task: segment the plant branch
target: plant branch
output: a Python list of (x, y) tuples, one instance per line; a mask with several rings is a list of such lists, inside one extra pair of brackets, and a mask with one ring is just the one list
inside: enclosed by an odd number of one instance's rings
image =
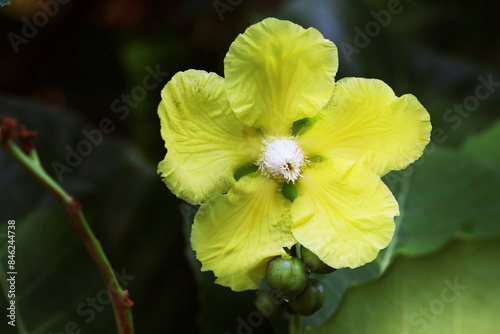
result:
[(302, 316), (299, 314), (292, 314), (291, 316), (290, 314), (289, 333), (290, 334), (302, 334)]
[(24, 152), (11, 140), (9, 139), (1, 142), (1, 146), (21, 165), (41, 183), (46, 188), (51, 192), (59, 203), (63, 208), (73, 226), (79, 235), (93, 260), (96, 264), (112, 297), (112, 305), (119, 334), (133, 334), (133, 325), (131, 307), (133, 304), (129, 297), (128, 291), (121, 288), (113, 270), (98, 240), (89, 226), (83, 213), (80, 204), (71, 196), (56, 182), (49, 176), (40, 163), (36, 151), (32, 150), (29, 154)]

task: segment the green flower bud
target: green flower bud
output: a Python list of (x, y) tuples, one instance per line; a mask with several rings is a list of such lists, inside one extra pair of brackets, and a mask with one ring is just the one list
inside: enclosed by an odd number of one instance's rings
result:
[(310, 279), (304, 291), (293, 301), (289, 302), (289, 306), (291, 309), (299, 314), (306, 316), (314, 314), (317, 311), (323, 306), (325, 299), (325, 294), (323, 286), (318, 280), (314, 279)]
[(330, 273), (336, 270), (337, 269), (332, 268), (320, 260), (318, 256), (308, 249), (302, 246), (301, 247), (301, 257), (304, 263), (310, 271), (316, 273), (321, 274), (325, 274)]
[(285, 302), (278, 292), (269, 289), (257, 291), (256, 296), (256, 306), (259, 312), (263, 314), (266, 318), (279, 315), (283, 313), (285, 309)]
[(307, 284), (309, 272), (298, 258), (286, 259), (279, 257), (273, 259), (267, 264), (266, 277), (270, 287), (281, 292), (286, 300), (290, 300), (294, 299), (303, 291)]

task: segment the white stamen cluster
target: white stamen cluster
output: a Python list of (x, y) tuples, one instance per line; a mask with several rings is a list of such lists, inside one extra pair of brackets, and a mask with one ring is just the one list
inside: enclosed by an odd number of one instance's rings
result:
[(294, 183), (300, 175), (301, 168), (306, 162), (303, 152), (298, 143), (295, 137), (291, 136), (282, 137), (276, 136), (278, 137), (270, 137), (265, 140), (260, 157), (258, 161), (259, 169), (264, 176), (272, 177)]

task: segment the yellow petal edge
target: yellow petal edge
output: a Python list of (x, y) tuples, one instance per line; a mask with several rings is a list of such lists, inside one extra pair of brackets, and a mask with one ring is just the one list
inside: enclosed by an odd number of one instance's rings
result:
[(395, 228), (394, 217), (399, 214), (398, 204), (390, 191), (380, 178), (359, 162), (338, 159), (312, 164), (303, 172), (303, 178), (298, 179), (297, 186), (299, 194), (293, 203), (291, 210), (293, 223), (292, 232), (295, 238), (303, 245), (315, 253), (325, 263), (334, 268), (341, 268), (345, 267), (356, 268), (374, 260), (380, 250), (388, 246), (393, 236)]
[(290, 202), (282, 196), (278, 183), (261, 175), (257, 172), (241, 178), (229, 191), (226, 195), (215, 196), (201, 207), (195, 217), (191, 237), (191, 243), (197, 257), (201, 262), (203, 271), (212, 270), (217, 278), (216, 283), (229, 287), (236, 292), (251, 289), (257, 289), (265, 275), (266, 266), (269, 260), (278, 255), (287, 256), (282, 247), (292, 247), (296, 242), (290, 232)]
[(336, 83), (334, 92), (330, 101), (318, 117), (315, 124), (306, 132), (300, 135), (301, 147), (312, 156), (318, 155), (332, 159), (342, 158), (362, 162), (380, 176), (384, 175), (390, 171), (403, 169), (421, 156), (425, 147), (429, 143), (431, 129), (430, 116), (426, 110), (413, 95), (407, 94), (398, 98), (389, 86), (380, 80), (357, 78), (343, 78)]
[(328, 102), (333, 89), (334, 79), (338, 66), (337, 48), (332, 42), (326, 39), (314, 28), (305, 29), (293, 22), (269, 18), (249, 27), (244, 33), (239, 35), (231, 45), (224, 61), (225, 85), (231, 105), (238, 118), (247, 125), (263, 128), (272, 134), (287, 135), (293, 122), (305, 117), (312, 117)]
[(163, 161), (159, 163), (158, 170), (169, 189), (177, 196), (193, 204), (199, 204), (215, 194), (225, 192), (235, 183), (234, 173), (241, 165), (256, 160), (260, 153), (260, 139), (255, 129), (251, 129), (237, 120), (230, 108), (225, 92), (222, 78), (213, 73), (208, 73), (204, 71), (189, 70), (185, 72), (178, 72), (167, 84), (162, 91), (162, 100), (159, 105), (158, 112), (161, 124), (161, 134), (165, 142), (167, 153)]

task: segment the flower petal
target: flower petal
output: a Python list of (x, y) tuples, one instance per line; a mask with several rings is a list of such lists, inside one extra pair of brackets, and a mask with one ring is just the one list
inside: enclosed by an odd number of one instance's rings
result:
[(303, 171), (303, 177), (297, 180), (298, 196), (293, 203), (291, 208), (292, 220), (292, 233), (301, 244), (315, 253), (324, 262), (333, 268), (341, 268), (346, 267), (355, 268), (373, 260), (381, 249), (387, 247), (393, 236), (395, 227), (394, 216), (399, 214), (398, 204), (390, 191), (378, 176), (361, 163), (340, 159), (324, 161), (312, 164)]
[(296, 242), (290, 233), (290, 202), (281, 195), (279, 183), (265, 177), (256, 172), (242, 178), (231, 188), (227, 194), (214, 197), (201, 207), (195, 217), (191, 238), (192, 247), (196, 251), (196, 255), (203, 265), (202, 271), (212, 270), (217, 278), (216, 283), (229, 287), (236, 291), (240, 291), (258, 288), (265, 274), (266, 265), (270, 259), (276, 256), (286, 254), (282, 247), (292, 247)]
[(191, 70), (177, 73), (162, 91), (162, 100), (159, 105), (158, 112), (161, 123), (161, 133), (168, 151), (164, 159), (158, 166), (158, 171), (162, 176), (164, 181), (173, 193), (179, 197), (193, 204), (197, 204), (205, 200), (213, 194), (225, 192), (235, 183), (234, 173), (241, 165), (258, 159), (260, 152), (261, 141), (255, 129), (249, 128), (237, 120), (230, 108), (223, 86), (223, 79), (215, 74), (202, 71)]
[(332, 159), (341, 158), (363, 162), (377, 174), (383, 175), (392, 170), (403, 169), (421, 156), (425, 147), (429, 143), (431, 126), (429, 114), (413, 95), (407, 94), (397, 98), (389, 86), (380, 80), (356, 78), (345, 78), (337, 82), (332, 98), (314, 124), (307, 132), (299, 134), (303, 149), (311, 156), (318, 155)]
[(224, 60), (225, 84), (230, 103), (238, 118), (245, 124), (270, 130), (272, 135), (287, 135), (293, 122), (302, 118), (314, 116), (328, 101), (331, 95), (338, 64), (337, 48), (332, 42), (326, 39), (314, 28), (305, 29), (291, 22), (269, 18), (250, 27), (233, 42)]

